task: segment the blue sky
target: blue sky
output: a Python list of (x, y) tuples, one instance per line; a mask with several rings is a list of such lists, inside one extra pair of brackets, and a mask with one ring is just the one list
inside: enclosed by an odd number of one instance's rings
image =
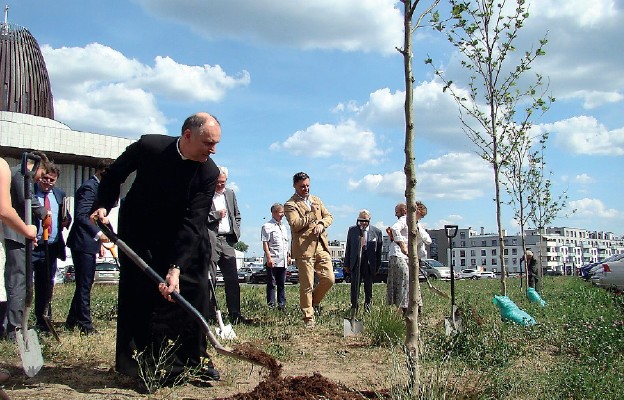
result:
[[(93, 2), (81, 0), (9, 1), (8, 21), (28, 28), (40, 44), (51, 76), (56, 118), (73, 129), (132, 138), (148, 133), (177, 135), (183, 119), (196, 111), (207, 111), (219, 116), (224, 132), (214, 160), (230, 169), (229, 186), (235, 189), (242, 215), (242, 240), (251, 246), (248, 255), (261, 255), (260, 226), (270, 215), (270, 204), (287, 200), (293, 192), (291, 175), (302, 170), (311, 176), (311, 192), (321, 197), (334, 216), (329, 239), (343, 240), (362, 207), (371, 210), (373, 223), (381, 227), (394, 223), (394, 205), (404, 197), (404, 128), (403, 115), (404, 83), (402, 58), (394, 48), (402, 42), (402, 4), (391, 0), (317, 0), (308, 2), (287, 0), (144, 0)], [(553, 174), (554, 194), (567, 191), (571, 208), (578, 210), (572, 216), (559, 218), (555, 225), (623, 233), (622, 179), (624, 147), (624, 76), (618, 42), (624, 35), (622, 3), (615, 0), (532, 0), (529, 19), (516, 47), (526, 51), (548, 32), (547, 54), (533, 70), (549, 78), (555, 104), (537, 123), (539, 128), (550, 132), (546, 161)], [(441, 35), (422, 28), (414, 36), (417, 196), (427, 204), (430, 213), (423, 221), (428, 228), (441, 228), (446, 222), (496, 231), (492, 171), (476, 154), (474, 146), (461, 131), (456, 104), (448, 97), (423, 60), (429, 55), (458, 83), (464, 73), (457, 66), (457, 56)], [(519, 231), (510, 211), (504, 213), (503, 224), (510, 234)]]

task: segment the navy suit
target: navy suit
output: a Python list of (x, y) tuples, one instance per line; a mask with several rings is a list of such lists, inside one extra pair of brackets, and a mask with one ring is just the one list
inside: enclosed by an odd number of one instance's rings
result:
[[(49, 304), (54, 284), (53, 280), (57, 269), (57, 259), (66, 260), (66, 253), (65, 242), (62, 233), (63, 229), (63, 221), (71, 223), (71, 216), (67, 213), (62, 216), (62, 206), (66, 195), (64, 191), (54, 186), (51, 191), (59, 207), (57, 215), (53, 216), (57, 229), (56, 239), (52, 242), (47, 243), (48, 250), (48, 262), (46, 266), (46, 243), (41, 239), (38, 243), (33, 252), (34, 289), (35, 293), (35, 313), (38, 329), (45, 331), (49, 329), (48, 328), (43, 317), (47, 313), (51, 316), (51, 308)], [(41, 220), (38, 223), (38, 229), (41, 230)], [(37, 184), (35, 184), (35, 194), (37, 191)]]
[(358, 225), (349, 227), (345, 251), (344, 267), (348, 269), (351, 275), (351, 301), (352, 307), (357, 308), (358, 304), (360, 283), (364, 281), (365, 302), (365, 306), (370, 306), (372, 299), (372, 289), (373, 279), (381, 264), (382, 234), (378, 228), (369, 225), (366, 245), (363, 249), (361, 245), (364, 233)]
[(96, 263), (96, 257), (100, 251), (101, 241), (95, 237), (99, 232), (99, 228), (90, 221), (90, 216), (93, 211), (93, 207), (96, 200), (99, 181), (93, 175), (76, 190), (74, 203), (75, 209), (75, 220), (69, 234), (67, 244), (71, 251), (75, 269), (76, 285), (74, 294), (66, 321), (66, 327), (71, 328), (78, 326), (82, 332), (90, 332), (93, 328), (90, 310), (90, 294), (94, 279)]

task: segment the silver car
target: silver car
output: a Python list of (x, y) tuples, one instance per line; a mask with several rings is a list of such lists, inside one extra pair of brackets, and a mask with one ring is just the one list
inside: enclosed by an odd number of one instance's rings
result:
[(104, 261), (96, 264), (94, 283), (107, 284), (119, 284), (119, 269), (116, 263), (112, 262), (108, 262)]

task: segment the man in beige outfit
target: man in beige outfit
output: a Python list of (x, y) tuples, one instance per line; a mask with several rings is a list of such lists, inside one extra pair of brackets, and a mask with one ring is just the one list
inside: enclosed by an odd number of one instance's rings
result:
[[(284, 212), (291, 229), (292, 256), (295, 260), (299, 273), (300, 295), (300, 307), (303, 312), (303, 317), (306, 327), (313, 328), (315, 324), (315, 310), (334, 283), (334, 276), (326, 230), (334, 220), (332, 216), (317, 196), (310, 195), (310, 178), (305, 172), (299, 172), (293, 176), (293, 185), (296, 193), (285, 203)], [(314, 273), (319, 277), (318, 285), (314, 288)]]

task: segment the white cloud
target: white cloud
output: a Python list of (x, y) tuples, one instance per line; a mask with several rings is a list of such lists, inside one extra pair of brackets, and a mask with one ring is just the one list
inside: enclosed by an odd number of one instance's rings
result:
[(274, 151), (284, 150), (296, 156), (306, 156), (312, 158), (326, 158), (339, 156), (345, 160), (376, 162), (383, 153), (378, 147), (373, 133), (358, 126), (354, 121), (350, 120), (338, 125), (324, 124), (315, 124), (302, 131), (297, 131), (283, 142), (275, 142), (269, 148)]
[(572, 217), (590, 220), (595, 218), (598, 219), (612, 219), (616, 218), (620, 219), (624, 217), (624, 215), (621, 211), (611, 208), (606, 207), (604, 203), (601, 200), (593, 198), (585, 198), (577, 200), (570, 201), (568, 207), (571, 210), (576, 210)]
[(175, 101), (220, 101), (228, 90), (250, 82), (249, 74), (244, 70), (238, 77), (230, 77), (218, 66), (190, 66), (177, 63), (169, 57), (156, 57), (154, 68), (128, 58), (118, 51), (97, 43), (92, 43), (82, 47), (63, 47), (56, 49), (44, 44), (42, 48), (54, 92), (55, 117), (77, 130), (114, 134), (133, 138), (145, 133), (165, 134), (167, 120), (157, 105), (157, 97), (162, 96)]
[[(447, 198), (461, 200), (469, 200), (481, 197), (492, 188), (492, 173), (487, 164), (478, 157), (469, 153), (450, 153), (438, 158), (426, 161), (415, 168), (418, 182), (416, 187), (417, 197), (422, 199), (441, 198)], [(369, 174), (358, 180), (349, 179), (348, 190), (359, 190), (377, 193), (384, 195), (403, 196), (405, 192), (405, 175), (403, 171), (396, 171), (385, 174)]]
[(583, 184), (587, 184), (594, 183), (595, 181), (595, 179), (589, 175), (585, 173), (574, 176), (577, 183)]
[(586, 116), (579, 116), (552, 123), (539, 126), (538, 129), (555, 133), (555, 144), (565, 150), (578, 154), (619, 156), (624, 155), (624, 128), (610, 130), (598, 122), (594, 117)]
[(343, 0), (338, 2), (331, 0), (318, 0), (310, 2), (295, 2), (288, 0), (259, 1), (255, 0), (213, 0), (207, 3), (201, 0), (178, 0), (174, 2), (166, 0), (139, 0), (142, 7), (159, 17), (176, 21), (192, 28), (207, 38), (226, 37), (242, 41), (266, 43), (310, 49), (334, 49), (346, 51), (372, 51), (390, 54), (396, 53), (395, 47), (402, 42), (403, 19), (400, 12), (395, 6), (396, 0)]

